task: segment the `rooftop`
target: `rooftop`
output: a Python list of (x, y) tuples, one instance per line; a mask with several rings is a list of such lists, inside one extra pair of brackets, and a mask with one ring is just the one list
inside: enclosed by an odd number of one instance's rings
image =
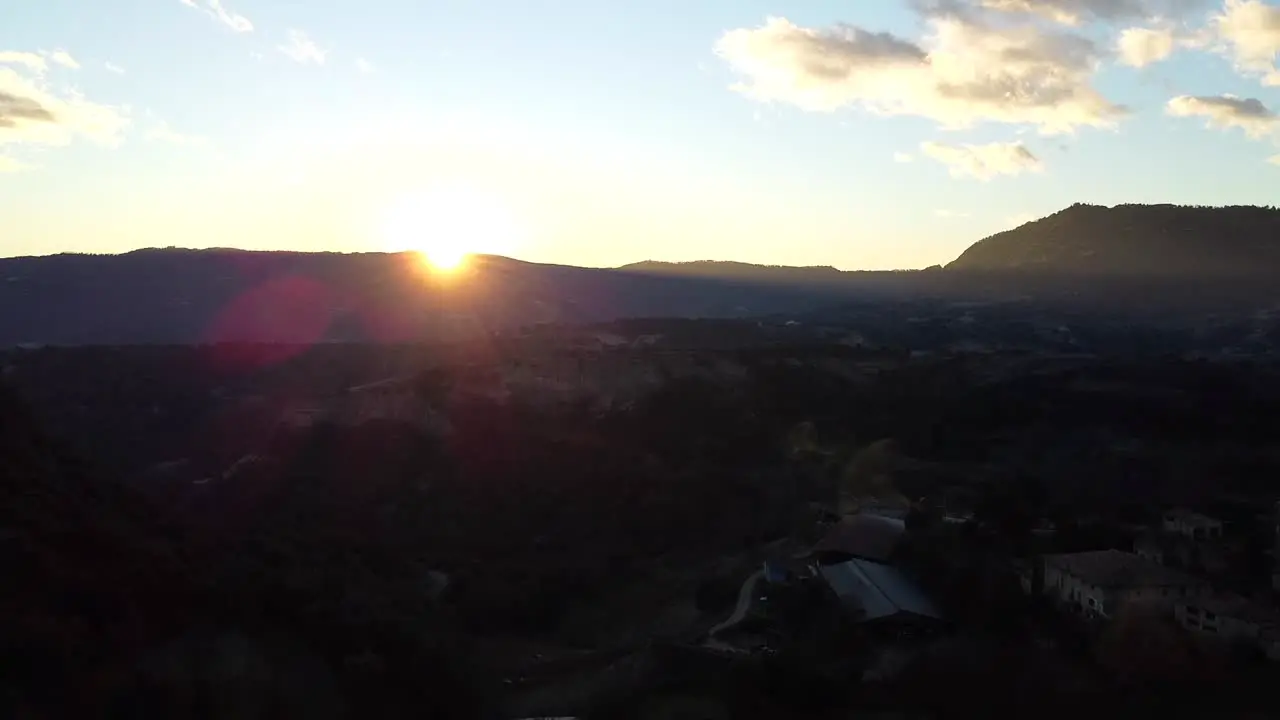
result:
[(905, 531), (905, 523), (901, 520), (871, 513), (861, 513), (846, 518), (830, 528), (826, 535), (813, 547), (813, 552), (836, 552), (875, 561), (887, 561), (892, 555)]
[(873, 562), (855, 559), (847, 562), (821, 568), (822, 576), (844, 604), (859, 613), (862, 621), (881, 619), (902, 613), (937, 619), (942, 617), (935, 605), (911, 579), (894, 567)]
[(1194, 576), (1166, 567), (1133, 554), (1112, 549), (1069, 554), (1047, 555), (1044, 559), (1047, 567), (1054, 567), (1091, 585), (1106, 588), (1131, 588), (1196, 585), (1203, 582)]

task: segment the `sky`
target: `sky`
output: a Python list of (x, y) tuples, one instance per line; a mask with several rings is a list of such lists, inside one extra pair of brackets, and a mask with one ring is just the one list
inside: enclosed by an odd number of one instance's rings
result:
[(1280, 184), (1280, 2), (1255, 0), (650, 0), (628, 4), (558, 0), (38, 0), (5, 7), (0, 41), (0, 256), (118, 252), (156, 246), (356, 251), (495, 252), (537, 262), (609, 267), (642, 260), (719, 260), (864, 269), (910, 268), (948, 262), (975, 240), (1076, 203), (1278, 204)]

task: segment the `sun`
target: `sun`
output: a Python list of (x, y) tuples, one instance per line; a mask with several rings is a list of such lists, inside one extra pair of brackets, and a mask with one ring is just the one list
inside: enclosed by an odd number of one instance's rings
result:
[(495, 196), (465, 187), (438, 187), (407, 194), (392, 204), (384, 214), (382, 232), (387, 246), (394, 251), (417, 251), (431, 269), (441, 272), (453, 272), (466, 265), (468, 259), (474, 254), (510, 254), (518, 244), (521, 236), (520, 226), (503, 202)]

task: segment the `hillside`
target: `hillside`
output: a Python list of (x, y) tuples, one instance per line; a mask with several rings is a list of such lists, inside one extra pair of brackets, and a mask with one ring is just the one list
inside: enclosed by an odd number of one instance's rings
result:
[(542, 322), (582, 323), (630, 317), (735, 317), (811, 309), (830, 301), (831, 290), (687, 277), (529, 263), (496, 256), (477, 256), (459, 276), (433, 277), (413, 254), (359, 253), (355, 254), (168, 249), (141, 250), (119, 255), (65, 255), (0, 259), (0, 346), (20, 344), (189, 343), (228, 341), (312, 342), (333, 340), (391, 342), (439, 339)]
[(650, 260), (621, 266), (619, 270), (635, 273), (689, 277), (712, 278), (726, 280), (773, 283), (825, 283), (846, 281), (851, 273), (829, 266), (790, 266), (764, 265), (730, 261), (717, 261), (709, 260), (685, 262), (667, 262)]
[(1127, 276), (1143, 278), (1170, 277), (1203, 278), (1270, 275), (1280, 272), (1280, 209), (1248, 206), (1214, 207), (1162, 205), (1121, 205), (1110, 207), (1077, 204), (1051, 215), (978, 241), (946, 267), (951, 271), (1006, 271), (1042, 273)]

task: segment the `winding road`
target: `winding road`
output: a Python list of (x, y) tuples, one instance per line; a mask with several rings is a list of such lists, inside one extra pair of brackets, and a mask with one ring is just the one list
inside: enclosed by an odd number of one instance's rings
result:
[(757, 570), (745, 580), (739, 591), (736, 607), (731, 615), (724, 621), (711, 628), (708, 633), (709, 640), (708, 645), (715, 643), (714, 636), (719, 633), (736, 625), (744, 619), (750, 607), (755, 591), (756, 586), (763, 575), (763, 570)]

